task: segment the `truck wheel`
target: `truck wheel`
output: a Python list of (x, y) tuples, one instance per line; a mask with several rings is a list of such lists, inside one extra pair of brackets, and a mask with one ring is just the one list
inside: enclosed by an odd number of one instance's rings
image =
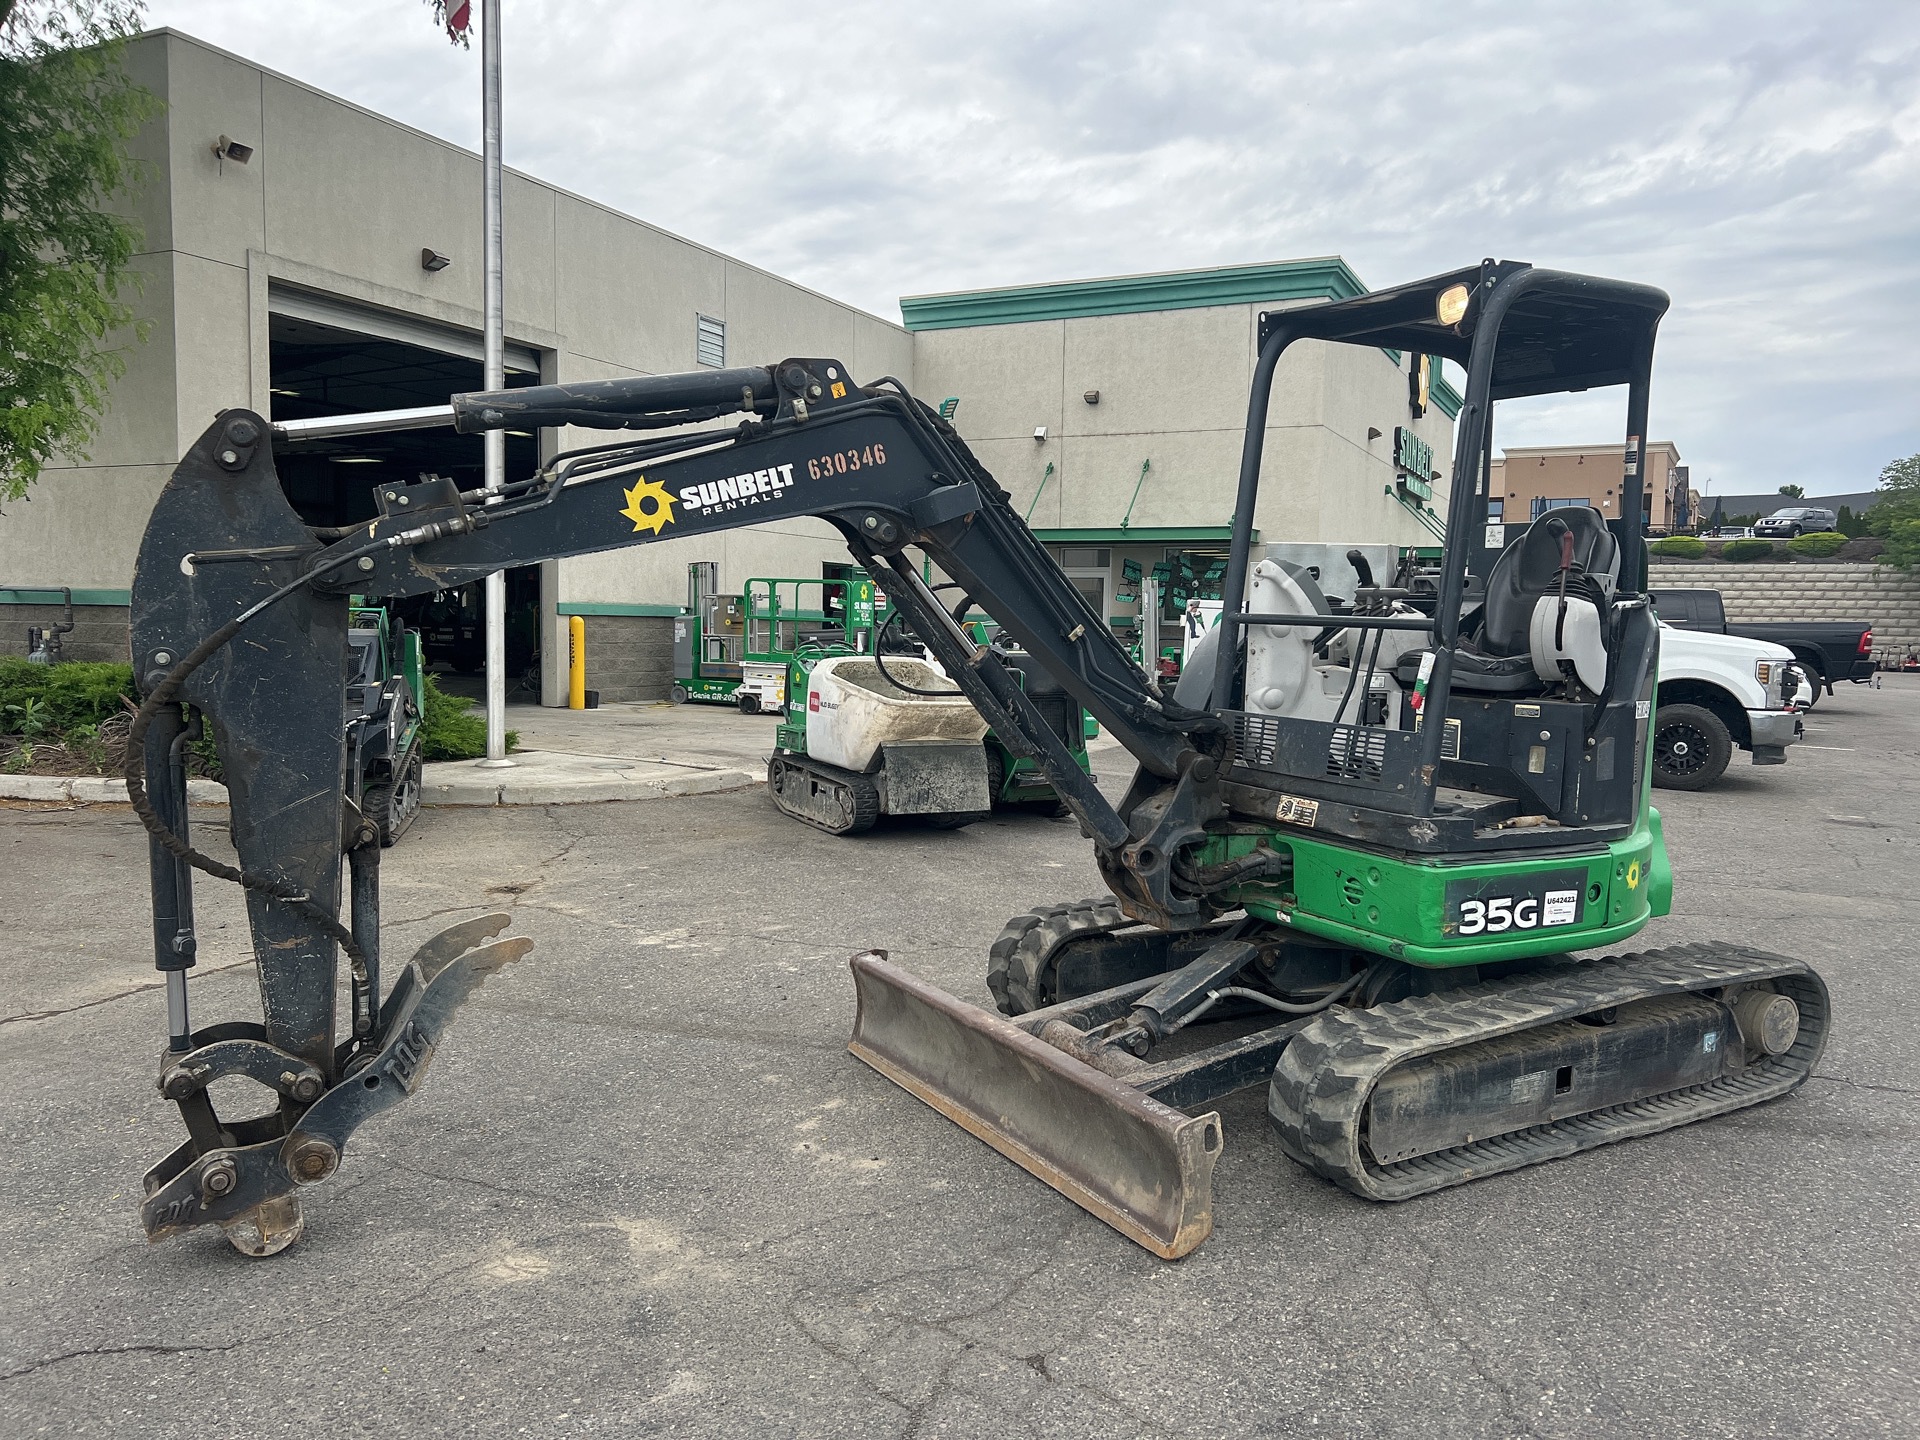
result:
[(1653, 783), (1657, 787), (1682, 790), (1703, 790), (1718, 780), (1728, 766), (1733, 748), (1732, 736), (1724, 722), (1713, 712), (1699, 705), (1679, 704), (1657, 708), (1653, 741)]
[(1805, 675), (1812, 690), (1812, 700), (1809, 707), (1817, 706), (1822, 696), (1830, 693), (1830, 684), (1819, 665), (1801, 661), (1796, 663)]

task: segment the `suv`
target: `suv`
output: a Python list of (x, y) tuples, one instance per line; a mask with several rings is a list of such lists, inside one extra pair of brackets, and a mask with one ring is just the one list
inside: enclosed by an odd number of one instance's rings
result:
[(1835, 530), (1838, 515), (1832, 510), (1804, 507), (1793, 507), (1778, 510), (1758, 521), (1752, 530), (1756, 536), (1767, 538), (1792, 538), (1802, 534)]

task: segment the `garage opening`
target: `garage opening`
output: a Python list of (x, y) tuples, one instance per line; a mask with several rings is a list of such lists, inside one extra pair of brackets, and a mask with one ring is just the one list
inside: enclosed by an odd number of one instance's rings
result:
[[(272, 419), (285, 420), (444, 404), (452, 394), (484, 388), (478, 338), (387, 317), (360, 317), (318, 297), (273, 295), (269, 320)], [(305, 522), (319, 527), (361, 524), (377, 514), (372, 492), (384, 480), (451, 477), (464, 492), (484, 485), (483, 439), (444, 428), (298, 442), (275, 449), (284, 493)], [(482, 584), (394, 602), (392, 616), (420, 632), (428, 667), (449, 675), (477, 675), (483, 669), (486, 641)], [(508, 570), (506, 655), (510, 699), (538, 702), (540, 576), (537, 565)], [(530, 474), (539, 464), (539, 436), (531, 430), (506, 433), (506, 475), (510, 480)], [(507, 385), (516, 388), (539, 383), (537, 354), (510, 346), (507, 358)], [(479, 680), (466, 685), (448, 681), (448, 689), (478, 696)]]

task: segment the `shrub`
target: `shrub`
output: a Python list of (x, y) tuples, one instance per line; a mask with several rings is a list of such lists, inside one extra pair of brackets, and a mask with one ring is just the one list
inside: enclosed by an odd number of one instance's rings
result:
[[(422, 758), (429, 762), (475, 759), (486, 755), (486, 724), (483, 716), (470, 713), (474, 702), (463, 697), (449, 695), (442, 691), (431, 674), (425, 677), (425, 703), (421, 736)], [(508, 730), (504, 736), (509, 753), (519, 747), (518, 731)]]
[(1887, 524), (1885, 532), (1885, 547), (1879, 558), (1886, 563), (1904, 571), (1920, 566), (1920, 519), (1897, 519)]
[(132, 666), (124, 664), (71, 662), (51, 667), (17, 658), (0, 659), (0, 734), (58, 737), (77, 727), (96, 727), (125, 710), (133, 692)]
[(1721, 553), (1724, 560), (1736, 563), (1746, 563), (1770, 557), (1775, 553), (1772, 541), (1758, 538), (1744, 538), (1726, 542)]
[(1707, 553), (1707, 546), (1703, 540), (1692, 536), (1672, 536), (1653, 540), (1648, 547), (1650, 553), (1661, 556), (1693, 560), (1703, 558)]
[(1787, 549), (1794, 556), (1804, 559), (1823, 559), (1834, 555), (1847, 544), (1849, 537), (1841, 531), (1808, 532), (1787, 541)]

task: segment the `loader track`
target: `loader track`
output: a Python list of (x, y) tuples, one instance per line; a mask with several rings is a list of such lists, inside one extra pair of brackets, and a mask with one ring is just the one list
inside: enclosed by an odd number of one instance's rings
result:
[[(1357, 1194), (1377, 1200), (1398, 1200), (1742, 1109), (1786, 1094), (1808, 1078), (1824, 1047), (1830, 1021), (1827, 989), (1817, 974), (1800, 962), (1731, 944), (1703, 943), (1565, 965), (1459, 991), (1328, 1014), (1301, 1031), (1284, 1051), (1269, 1085), (1269, 1114), (1283, 1149), (1300, 1163)], [(1366, 1120), (1373, 1089), (1391, 1068), (1415, 1059), (1655, 997), (1765, 983), (1796, 1001), (1801, 1025), (1794, 1043), (1780, 1055), (1761, 1055), (1736, 1073), (1715, 1080), (1389, 1164), (1379, 1164), (1368, 1150)]]
[(871, 829), (880, 815), (879, 791), (870, 777), (789, 754), (777, 754), (769, 760), (768, 791), (777, 809), (795, 819), (833, 835), (857, 834)]

